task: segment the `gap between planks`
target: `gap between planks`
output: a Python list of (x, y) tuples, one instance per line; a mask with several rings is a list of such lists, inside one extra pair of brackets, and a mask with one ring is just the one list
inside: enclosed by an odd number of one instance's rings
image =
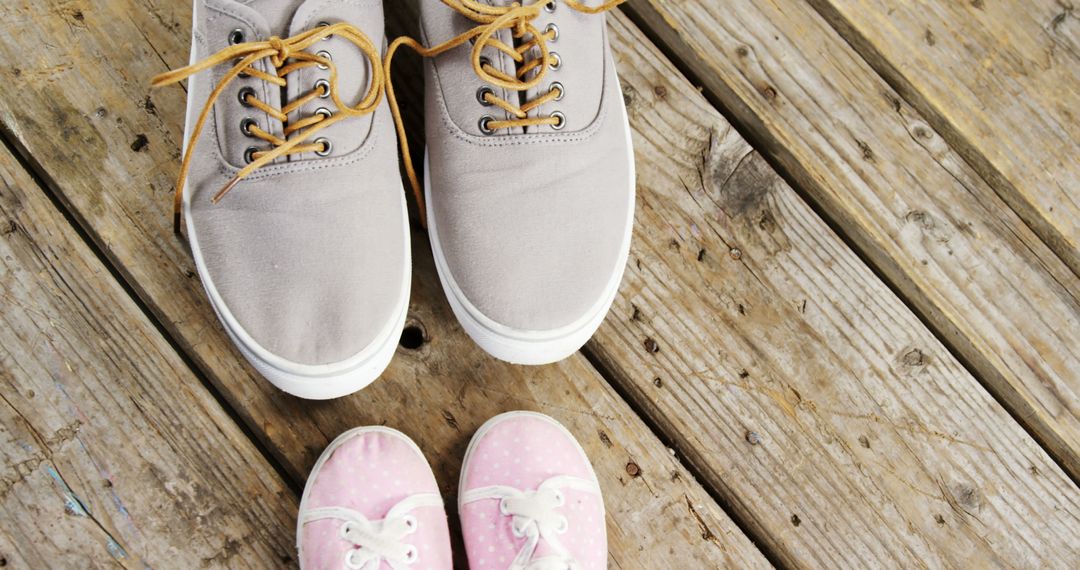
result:
[[(912, 292), (899, 283), (867, 250), (854, 240), (851, 234), (830, 210), (807, 189), (800, 176), (779, 159), (777, 153), (766, 150), (775, 147), (775, 141), (760, 128), (751, 124), (712, 89), (699, 88), (701, 95), (756, 149), (767, 149), (760, 155), (839, 239), (890, 289), (949, 350), (962, 366), (982, 383), (989, 393), (1028, 433), (1068, 475), (1074, 484), (1080, 485), (1080, 472), (1068, 464), (1059, 451), (1063, 444), (1053, 444), (1048, 440), (1045, 430), (1039, 429), (1028, 416), (1021, 412), (987, 382), (980, 370), (957, 344), (955, 337), (931, 319), (920, 303), (914, 301)], [(636, 3), (625, 5), (621, 10), (673, 65), (695, 86), (705, 85), (694, 66), (687, 63), (678, 51), (655, 30), (651, 22), (643, 16)]]
[[(1045, 528), (1043, 521), (1020, 517), (994, 521), (992, 534), (967, 536), (948, 528), (946, 517), (935, 523), (921, 518), (936, 503), (934, 490), (922, 497), (911, 496), (915, 480), (938, 485), (944, 501), (975, 488), (941, 479), (959, 476), (980, 485), (998, 485), (992, 471), (1011, 470), (1025, 458), (1040, 458), (1031, 473), (1011, 473), (1015, 487), (994, 499), (999, 508), (1012, 508), (1004, 497), (1022, 498), (1046, 484), (1039, 474), (1047, 474), (1064, 504), (1074, 503), (1076, 488), (1027, 433), (1018, 427), (913, 314), (873, 277), (850, 251), (840, 246), (800, 200), (793, 200), (760, 158), (717, 120), (644, 49), (624, 48), (618, 55), (628, 60), (624, 86), (634, 119), (657, 128), (637, 130), (640, 172), (651, 175), (640, 219), (661, 218), (639, 226), (634, 240), (639, 264), (632, 262), (620, 301), (592, 345), (637, 399), (648, 403), (656, 421), (686, 445), (687, 454), (755, 528), (756, 539), (779, 541), (787, 563), (821, 562), (825, 556), (852, 556), (855, 546), (898, 563), (911, 557), (929, 564), (956, 563), (961, 540), (987, 541), (969, 553), (1014, 563), (1028, 556), (1059, 556), (1008, 538), (1015, 535), (1041, 536), (1026, 525)], [(750, 467), (765, 460), (766, 448), (739, 458), (719, 457), (714, 445), (736, 453), (724, 430), (736, 422), (768, 423), (772, 402), (783, 407), (794, 422), (817, 421), (825, 443), (843, 446), (846, 466), (853, 462), (858, 472), (820, 465), (821, 477), (839, 469), (849, 500), (855, 491), (882, 510), (856, 502), (839, 515), (828, 492), (819, 498), (811, 487), (796, 494), (771, 480), (780, 475), (818, 478), (790, 461), (764, 472)], [(790, 522), (775, 519), (769, 508), (778, 506), (773, 493), (786, 495), (782, 506), (816, 502), (818, 522), (830, 531), (816, 544), (803, 535), (810, 519), (805, 512), (793, 514)], [(771, 341), (757, 353), (723, 330), (730, 326), (753, 342), (778, 340), (801, 321), (806, 325), (791, 346)], [(782, 306), (785, 295), (799, 294), (799, 279), (816, 305), (794, 313)], [(819, 443), (795, 430), (770, 443), (770, 447), (797, 441), (796, 457)], [(841, 537), (855, 516), (880, 518)], [(792, 363), (770, 352), (785, 353), (810, 370), (786, 370)], [(664, 163), (667, 177), (656, 177), (648, 161)], [(744, 417), (753, 400), (765, 400), (754, 417)], [(1001, 437), (1025, 451), (999, 450)], [(741, 404), (727, 403), (732, 391), (745, 394)], [(874, 411), (859, 415), (848, 409), (854, 403)], [(654, 387), (642, 368), (661, 373)], [(884, 461), (877, 449), (895, 450), (896, 457)], [(908, 390), (896, 391), (896, 382), (914, 382)], [(750, 447), (762, 444), (750, 432), (746, 437)], [(771, 298), (760, 295), (761, 286), (774, 288)], [(757, 301), (743, 308), (738, 294)], [(981, 434), (968, 425), (972, 420), (987, 431)], [(631, 39), (625, 43), (640, 48), (648, 43)], [(828, 460), (827, 448), (811, 457)], [(898, 516), (893, 529), (880, 523)], [(872, 430), (856, 440), (854, 429)], [(905, 526), (915, 535), (896, 535)], [(922, 527), (924, 544), (914, 540)], [(687, 170), (688, 180), (672, 180)], [(1077, 555), (1069, 550), (1057, 562)], [(860, 538), (865, 532), (881, 540)]]
[(11, 327), (4, 329), (3, 361), (11, 368), (0, 369), (0, 380), (9, 386), (0, 397), (0, 410), (9, 409), (0, 454), (7, 459), (0, 487), (3, 506), (0, 565), (23, 562), (33, 567), (57, 566), (147, 568), (147, 561), (173, 559), (179, 548), (204, 565), (226, 565), (235, 555), (275, 568), (294, 559), (292, 532), (298, 498), (252, 445), (227, 412), (203, 387), (84, 240), (17, 156), (5, 145), (0, 146), (0, 167), (6, 188), (0, 201), (6, 221), (0, 245), (7, 252), (2, 281), (10, 303), (0, 314)]
[[(727, 32), (717, 25), (715, 34), (689, 36), (680, 28), (682, 11), (691, 9), (688, 4), (661, 5), (645, 0), (637, 0), (625, 6), (625, 12), (675, 64), (699, 86), (704, 96), (740, 130), (804, 199), (917, 316), (1076, 483), (1080, 477), (1080, 425), (1074, 403), (1080, 390), (1080, 335), (1077, 324), (1080, 284), (1066, 265), (990, 190), (990, 185), (932, 134), (932, 127), (919, 119), (857, 53), (853, 56), (865, 69), (845, 59), (852, 47), (842, 39), (813, 36), (835, 56), (826, 64), (822, 57), (788, 64), (805, 67), (806, 89), (839, 89), (836, 82), (851, 81), (863, 86), (879, 82), (868, 93), (854, 96), (850, 103), (861, 120), (876, 105), (862, 99), (880, 94), (889, 99), (912, 132), (902, 135), (917, 141), (934, 160), (901, 149), (878, 147), (885, 160), (912, 160), (915, 168), (928, 168), (927, 178), (943, 190), (950, 186), (962, 188), (960, 199), (982, 200), (994, 219), (987, 228), (977, 226), (978, 240), (958, 233), (951, 237), (982, 264), (997, 261), (1004, 267), (984, 285), (1005, 291), (1005, 304), (997, 307), (996, 298), (979, 290), (983, 283), (941, 281), (951, 261), (958, 268), (962, 262), (931, 249), (921, 254), (876, 238), (882, 220), (863, 220), (862, 204), (853, 204), (842, 192), (854, 188), (854, 200), (872, 202), (890, 191), (881, 181), (834, 174), (830, 168), (811, 165), (818, 146), (803, 141), (817, 137), (828, 119), (804, 124), (790, 118), (791, 98), (809, 95), (786, 91), (796, 89), (769, 75), (780, 65), (761, 43), (767, 41), (746, 32), (739, 55), (713, 51)], [(796, 27), (805, 35), (835, 33), (826, 23), (824, 33), (812, 21), (819, 15), (801, 2), (790, 7), (798, 14), (764, 15), (771, 7), (740, 9), (734, 25), (754, 30), (754, 24), (778, 26), (780, 37)], [(949, 211), (927, 205), (929, 224), (947, 222)], [(1035, 298), (1044, 304), (1041, 320), (1021, 316)], [(821, 134), (842, 153), (845, 145), (855, 146), (838, 133)], [(739, 71), (733, 60), (749, 58), (765, 70)], [(987, 326), (963, 313), (983, 310), (995, 314)], [(1060, 365), (1045, 361), (1035, 346), (1057, 354)], [(858, 162), (825, 156), (857, 172)], [(753, 90), (741, 83), (745, 74), (755, 83)], [(957, 268), (958, 275), (970, 279), (976, 275)], [(884, 135), (882, 145), (899, 144)], [(1010, 325), (1023, 326), (1023, 332), (1013, 332)], [(863, 154), (875, 152), (863, 143)], [(994, 327), (1010, 327), (999, 334)], [(1044, 326), (1042, 318), (1056, 321)], [(978, 219), (979, 211), (966, 211)]]
[[(62, 195), (54, 191), (55, 183), (51, 182), (47, 171), (25, 149), (4, 125), (0, 122), (0, 140), (6, 148), (87, 247), (158, 332), (162, 338), (178, 356), (233, 422), (287, 485), (295, 497), (299, 498), (304, 481), (295, 477), (253, 432), (234, 407), (180, 346), (177, 340), (166, 328), (157, 314), (151, 310), (133, 288), (128, 278), (121, 274), (120, 266), (104, 252), (78, 219), (78, 212), (65, 205)], [(591, 356), (586, 346), (580, 352), (592, 368), (626, 404), (633, 412), (665, 446), (672, 448), (673, 444), (654, 422), (650, 422), (635, 399), (627, 398), (618, 383), (612, 381), (611, 372)], [(698, 472), (678, 454), (674, 453), (673, 458), (698, 481), (702, 480)], [(764, 548), (762, 544), (756, 544), (770, 564), (779, 568), (778, 559)], [(714, 489), (706, 486), (705, 491), (727, 512), (727, 507)], [(705, 522), (698, 519), (704, 535), (712, 535)], [(736, 525), (744, 534), (746, 530), (735, 520)], [(326, 434), (332, 439), (334, 434)], [(410, 136), (416, 135), (410, 131)]]
[(118, 284), (164, 340), (239, 429), (274, 470), (280, 475), (294, 495), (299, 498), (303, 482), (290, 477), (283, 464), (252, 431), (225, 397), (209, 380), (168, 331), (157, 314), (152, 311), (133, 288), (131, 282), (121, 272), (121, 267), (103, 251), (100, 245), (85, 229), (84, 222), (79, 220), (79, 214), (65, 203), (62, 193), (57, 193), (55, 182), (50, 180), (48, 173), (12, 134), (4, 123), (0, 123), (0, 141), (64, 219), (89, 250), (109, 273), (114, 282)]
[[(140, 41), (120, 44), (114, 40), (137, 28), (156, 41), (152, 51), (167, 61), (186, 62), (186, 8), (173, 2), (131, 11), (121, 1), (81, 6), (74, 28), (52, 15), (71, 16), (71, 6), (58, 7), (34, 18), (38, 25), (52, 27), (44, 59), (73, 57), (63, 48), (78, 43), (78, 51), (93, 59), (105, 46), (113, 56), (95, 67), (93, 76), (81, 75), (78, 66), (68, 68), (69, 89), (93, 83), (95, 99), (72, 99), (47, 83), (29, 85), (50, 108), (6, 107), (3, 117), (22, 142), (36, 125), (49, 124), (95, 139), (88, 156), (72, 155), (47, 138), (33, 137), (36, 158), (61, 181), (57, 189), (140, 296), (157, 313), (172, 336), (283, 461), (292, 477), (301, 481), (331, 434), (361, 423), (395, 423), (410, 417), (416, 440), (427, 451), (437, 473), (455, 474), (465, 434), (492, 414), (511, 408), (540, 409), (560, 418), (576, 432), (593, 459), (607, 495), (612, 563), (635, 566), (668, 562), (686, 565), (768, 565), (745, 537), (598, 374), (580, 355), (555, 366), (525, 372), (488, 359), (464, 337), (442, 299), (421, 235), (415, 235), (417, 271), (425, 277), (416, 283), (409, 321), (424, 330), (426, 342), (417, 350), (401, 350), (384, 379), (353, 397), (326, 403), (298, 402), (270, 388), (244, 364), (225, 337), (192, 277), (189, 254), (175, 243), (168, 228), (164, 196), (173, 179), (183, 103), (176, 91), (158, 91), (151, 102), (141, 84), (132, 86), (131, 77), (148, 77), (159, 70)], [(417, 398), (442, 413), (416, 417)], [(150, 142), (136, 151), (127, 147), (138, 132)], [(112, 169), (97, 169), (98, 160), (108, 160)], [(132, 188), (131, 179), (145, 182)], [(452, 491), (454, 478), (443, 489)], [(36, 15), (32, 4), (23, 9)]]
[(1072, 5), (1058, 0), (1030, 0), (987, 3), (981, 0), (920, 6), (843, 0), (806, 0), (896, 92), (926, 117), (928, 121), (1074, 273), (1080, 277), (1080, 203), (1075, 190), (1080, 187), (1080, 169), (1075, 165), (1080, 146), (1080, 119), (1074, 113), (1080, 99), (1079, 21)]

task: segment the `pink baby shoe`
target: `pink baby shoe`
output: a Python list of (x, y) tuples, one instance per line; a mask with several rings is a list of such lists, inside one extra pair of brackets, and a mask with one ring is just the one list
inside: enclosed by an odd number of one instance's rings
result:
[(595, 474), (582, 448), (565, 427), (550, 417), (532, 412), (512, 412), (497, 416), (483, 425), (473, 438), (465, 456), (459, 490), (459, 512), (471, 570), (601, 570), (607, 568), (607, 547), (604, 504)]
[(377, 570), (440, 570), (452, 568), (451, 548), (446, 516), (435, 478), (430, 467), (416, 444), (401, 432), (381, 427), (364, 427), (348, 431), (333, 441), (317, 461), (309, 477), (299, 508), (297, 544), (301, 569), (313, 570), (346, 569)]

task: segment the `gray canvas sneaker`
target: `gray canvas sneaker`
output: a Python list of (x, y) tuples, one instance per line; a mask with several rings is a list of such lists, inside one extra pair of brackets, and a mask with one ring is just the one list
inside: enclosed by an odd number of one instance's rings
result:
[(597, 329), (615, 297), (627, 259), (633, 219), (635, 175), (628, 119), (607, 38), (604, 12), (621, 2), (539, 1), (520, 6), (507, 0), (422, 0), (422, 45), (406, 39), (394, 42), (390, 54), (403, 42), (426, 56), (426, 209), (430, 236), (439, 275), (454, 312), (472, 338), (495, 357), (519, 364), (542, 364), (561, 360), (579, 349)]
[(411, 268), (407, 212), (397, 164), (396, 139), (389, 110), (383, 98), (382, 48), (385, 44), (382, 0), (195, 0), (191, 66), (154, 78), (157, 86), (189, 79), (184, 163), (177, 193), (177, 230), (183, 223), (204, 288), (225, 329), (246, 357), (269, 381), (288, 393), (311, 399), (335, 398), (361, 389), (380, 375), (394, 354), (408, 307)]

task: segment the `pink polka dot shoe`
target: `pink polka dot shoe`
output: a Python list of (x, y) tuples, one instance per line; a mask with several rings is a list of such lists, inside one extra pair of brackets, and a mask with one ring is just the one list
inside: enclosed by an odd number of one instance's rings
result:
[(357, 570), (440, 570), (452, 568), (451, 548), (446, 516), (435, 478), (430, 467), (416, 444), (401, 432), (381, 427), (367, 427), (349, 430), (333, 441), (320, 457), (310, 475), (300, 504), (297, 533), (297, 546), (301, 569), (311, 570), (350, 569)]
[(607, 547), (604, 504), (595, 474), (582, 448), (564, 426), (548, 416), (529, 412), (512, 412), (497, 416), (483, 425), (472, 439), (464, 461), (459, 491), (459, 513), (471, 570), (601, 570), (607, 568)]

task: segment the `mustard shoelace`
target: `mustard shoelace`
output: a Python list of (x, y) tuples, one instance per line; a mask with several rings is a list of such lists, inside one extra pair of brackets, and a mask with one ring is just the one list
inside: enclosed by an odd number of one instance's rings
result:
[[(548, 44), (555, 38), (556, 31), (552, 29), (541, 31), (532, 23), (546, 5), (554, 5), (554, 0), (537, 0), (527, 5), (516, 2), (508, 6), (493, 6), (474, 0), (440, 0), (447, 6), (479, 25), (456, 37), (429, 48), (416, 40), (407, 36), (399, 37), (390, 44), (383, 65), (387, 95), (397, 129), (404, 165), (418, 205), (421, 222), (426, 228), (426, 213), (422, 191), (414, 168), (392, 82), (391, 67), (393, 56), (401, 46), (408, 46), (423, 57), (434, 57), (472, 41), (471, 58), (473, 70), (483, 81), (495, 86), (518, 92), (533, 89), (541, 83), (553, 64), (559, 63), (552, 57)], [(562, 97), (560, 90), (551, 90), (530, 101), (517, 105), (497, 96), (491, 91), (484, 93), (484, 101), (505, 111), (514, 118), (488, 121), (485, 126), (492, 131), (511, 128), (544, 125), (559, 125), (563, 119), (554, 116), (544, 117), (530, 116), (530, 112), (544, 104)], [(517, 72), (513, 75), (502, 72), (487, 62), (481, 53), (488, 47), (506, 54), (517, 63)], [(591, 8), (577, 0), (560, 0), (564, 5), (585, 14), (597, 14), (613, 9), (626, 0), (607, 0)], [(496, 39), (495, 35), (502, 29), (509, 29), (519, 45), (515, 47)], [(533, 49), (539, 50), (539, 56), (525, 60)]]
[[(252, 92), (243, 98), (246, 104), (269, 115), (284, 125), (282, 138), (253, 125), (246, 127), (247, 134), (266, 142), (272, 148), (250, 153), (250, 162), (233, 177), (212, 199), (215, 204), (249, 174), (282, 156), (310, 152), (325, 152), (329, 150), (322, 142), (307, 142), (320, 131), (342, 120), (372, 113), (381, 101), (386, 78), (378, 49), (367, 36), (352, 25), (340, 23), (319, 27), (286, 39), (274, 37), (267, 40), (241, 43), (229, 47), (194, 64), (156, 76), (152, 81), (154, 88), (177, 83), (197, 73), (219, 65), (235, 62), (208, 97), (188, 141), (174, 195), (174, 231), (180, 235), (183, 188), (189, 172), (195, 146), (215, 103), (233, 80), (242, 75), (254, 77), (279, 87), (286, 87), (288, 75), (300, 69), (316, 66), (329, 69), (329, 80), (279, 109), (257, 99)], [(337, 89), (338, 70), (329, 58), (304, 51), (328, 36), (340, 37), (354, 44), (372, 64), (372, 71), (369, 88), (365, 96), (353, 107), (342, 102)], [(318, 114), (289, 123), (288, 115), (314, 99), (329, 94), (338, 111), (330, 115)], [(261, 59), (268, 59), (276, 71), (276, 76), (253, 67)]]

